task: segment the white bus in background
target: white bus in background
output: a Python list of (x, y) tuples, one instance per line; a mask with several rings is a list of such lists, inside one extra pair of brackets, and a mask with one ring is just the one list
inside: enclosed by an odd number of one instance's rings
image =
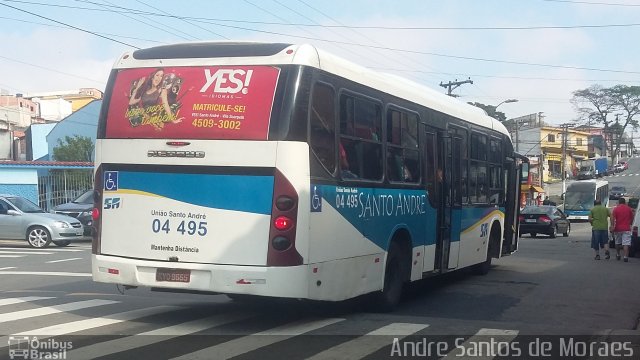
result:
[(380, 309), (389, 311), (398, 301), (404, 283), (472, 266), (485, 274), (494, 258), (516, 251), (519, 182), (522, 158), (515, 153), (506, 128), (481, 110), (404, 79), (374, 72), (308, 45), (226, 42), (179, 44), (134, 51), (118, 59), (110, 77), (101, 113), (96, 146), (96, 234), (93, 244), (92, 269), (94, 281), (177, 291), (196, 291), (337, 301), (373, 292)]
[(598, 180), (584, 180), (570, 183), (567, 187), (566, 193), (564, 195), (564, 200), (563, 209), (569, 220), (587, 220), (591, 209), (594, 207), (595, 200), (599, 199), (606, 208), (608, 206), (609, 198), (609, 186), (608, 181)]

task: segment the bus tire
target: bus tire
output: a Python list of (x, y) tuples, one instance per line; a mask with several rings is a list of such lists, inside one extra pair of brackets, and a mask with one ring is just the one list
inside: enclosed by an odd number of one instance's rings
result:
[(403, 248), (396, 242), (392, 242), (389, 249), (386, 262), (385, 269), (383, 289), (376, 294), (376, 298), (374, 302), (374, 311), (379, 312), (388, 312), (393, 311), (400, 301), (402, 296), (404, 283), (408, 280), (407, 272), (409, 259), (407, 258)]
[(490, 235), (489, 242), (487, 248), (486, 258), (485, 261), (477, 265), (475, 270), (478, 275), (487, 275), (491, 267), (494, 249), (498, 246), (500, 232), (497, 226), (493, 226)]

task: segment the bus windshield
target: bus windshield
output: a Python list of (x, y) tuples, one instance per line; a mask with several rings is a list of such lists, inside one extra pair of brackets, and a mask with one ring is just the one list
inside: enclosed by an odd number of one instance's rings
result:
[(594, 207), (593, 200), (594, 195), (592, 191), (578, 191), (576, 192), (567, 192), (565, 196), (565, 210), (589, 210)]

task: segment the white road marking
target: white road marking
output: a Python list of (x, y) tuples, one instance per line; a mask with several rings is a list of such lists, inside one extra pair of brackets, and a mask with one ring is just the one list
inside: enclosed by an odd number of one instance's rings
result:
[(90, 300), (68, 303), (66, 304), (43, 307), (33, 309), (18, 311), (3, 314), (0, 318), (0, 323), (4, 323), (12, 321), (35, 317), (76, 310), (92, 307), (114, 304), (120, 301), (102, 300), (96, 299), (94, 300)]
[(70, 261), (76, 260), (80, 260), (83, 258), (68, 258), (70, 259), (66, 259), (56, 260), (48, 261), (45, 263), (56, 263)]
[(0, 258), (20, 258), (25, 257), (25, 255), (0, 255)]
[[(179, 309), (181, 307), (175, 306), (157, 306), (155, 307), (140, 309), (93, 318), (71, 322), (45, 327), (24, 332), (14, 335), (25, 335), (54, 336), (63, 335), (78, 332), (131, 320)], [(0, 345), (4, 342), (0, 339)]]
[(398, 340), (415, 333), (429, 326), (428, 324), (393, 323), (354, 339), (333, 347), (319, 353), (309, 358), (315, 360), (344, 359), (360, 359), (385, 347), (393, 344), (393, 341)]
[[(82, 249), (80, 248), (65, 248), (61, 249), (51, 248), (48, 248), (44, 249), (30, 251), (27, 253), (32, 254), (39, 251), (50, 252), (83, 252), (87, 250), (90, 250), (91, 248)], [(8, 250), (11, 251), (15, 250), (20, 251), (28, 251), (29, 247), (2, 247), (1, 246), (0, 251)]]
[[(141, 347), (165, 341), (177, 337), (187, 335), (248, 318), (254, 315), (243, 313), (232, 314), (225, 313), (170, 326), (150, 331), (135, 335), (99, 343), (71, 350), (67, 354), (70, 359), (88, 359), (95, 358)], [(155, 335), (153, 336), (143, 336), (145, 335)]]
[(52, 272), (18, 271), (4, 271), (0, 271), (0, 275), (29, 275), (46, 276), (81, 277), (90, 277), (93, 275), (90, 273), (83, 273), (61, 272)]
[(220, 359), (227, 359), (238, 356), (281, 341), (339, 322), (346, 320), (342, 318), (330, 318), (311, 321), (306, 320), (302, 321), (298, 321), (254, 334), (238, 338), (172, 359), (174, 360), (201, 359), (209, 359), (213, 358)]
[(34, 251), (15, 251), (11, 250), (11, 251), (0, 250), (0, 254), (17, 254), (36, 255), (51, 255), (54, 254), (50, 252)]
[(11, 298), (0, 299), (0, 306), (18, 304), (16, 303), (32, 302), (30, 301), (44, 300), (54, 298), (52, 297), (42, 297), (33, 296), (29, 297)]
[(4, 268), (0, 268), (0, 271), (5, 270), (14, 269), (17, 267), (2, 267)]

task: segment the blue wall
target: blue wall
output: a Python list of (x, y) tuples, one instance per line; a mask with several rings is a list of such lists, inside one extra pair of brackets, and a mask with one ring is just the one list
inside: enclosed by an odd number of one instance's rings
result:
[[(97, 126), (102, 100), (94, 100), (65, 118), (58, 123), (49, 133), (46, 138), (48, 148), (49, 160), (53, 160), (53, 148), (58, 146), (58, 138), (64, 142), (66, 136), (74, 137), (76, 135), (84, 137), (89, 137), (95, 145)], [(92, 153), (91, 161), (94, 161)]]
[(32, 124), (30, 127), (31, 144), (32, 158), (34, 160), (48, 160), (48, 151), (49, 151), (46, 138), (49, 133), (56, 125), (55, 123), (51, 124)]
[(19, 195), (37, 204), (38, 204), (38, 182), (37, 169), (33, 168), (27, 169), (22, 169), (4, 168), (1, 170), (2, 174), (0, 177), (0, 193), (4, 194)]

